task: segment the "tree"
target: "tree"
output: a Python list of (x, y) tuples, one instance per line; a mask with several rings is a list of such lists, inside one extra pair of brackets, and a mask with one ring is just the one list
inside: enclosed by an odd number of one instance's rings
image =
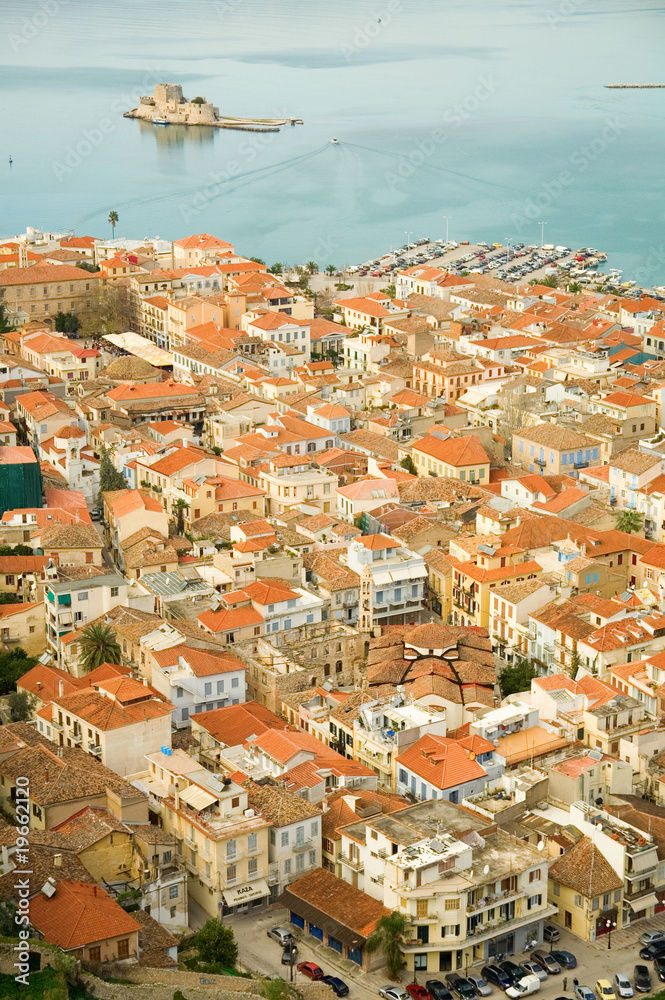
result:
[(332, 276), (337, 273), (337, 269), (335, 265), (330, 264), (325, 267), (325, 273), (329, 276), (333, 277)]
[(233, 929), (217, 918), (212, 918), (203, 925), (194, 937), (192, 942), (198, 951), (199, 960), (209, 966), (230, 969), (234, 967), (237, 959), (238, 949), (234, 936)]
[(113, 239), (115, 235), (115, 228), (119, 220), (119, 216), (116, 210), (112, 210), (109, 214), (108, 221), (112, 228)]
[(404, 940), (405, 926), (405, 916), (397, 911), (393, 911), (390, 915), (381, 917), (375, 930), (367, 940), (366, 947), (369, 954), (373, 954), (381, 948), (386, 957), (388, 973), (391, 978), (396, 979), (404, 965), (404, 961), (401, 948)]
[(418, 475), (416, 466), (411, 455), (407, 455), (401, 460), (400, 465), (403, 468), (409, 473), (416, 476)]
[(8, 698), (8, 704), (11, 714), (11, 722), (23, 721), (27, 721), (31, 719), (36, 702), (35, 698), (25, 691), (19, 692), (11, 692)]
[(629, 534), (640, 531), (642, 527), (642, 514), (636, 510), (626, 509), (619, 513), (616, 523), (616, 529)]
[(574, 651), (571, 656), (567, 670), (571, 679), (575, 680), (579, 669), (582, 664), (582, 659), (578, 652)]
[(15, 691), (17, 681), (36, 665), (38, 661), (36, 657), (29, 657), (23, 648), (19, 647), (9, 652), (0, 653), (0, 696)]
[(389, 297), (389, 298), (394, 299), (396, 296), (396, 288), (395, 284), (390, 284), (381, 290), (381, 292)]
[(318, 273), (319, 269), (318, 264), (313, 261), (309, 261), (305, 266), (308, 273), (311, 275)]
[(119, 490), (128, 489), (128, 485), (123, 475), (116, 469), (112, 459), (113, 450), (102, 444), (99, 448), (100, 461), (99, 472), (99, 491), (97, 500), (97, 504), (100, 509), (103, 509), (103, 494), (106, 492), (111, 492)]
[(283, 272), (283, 265), (281, 262), (277, 262), (270, 266), (269, 271), (276, 275), (281, 275)]
[(77, 333), (80, 326), (80, 319), (73, 313), (66, 313), (59, 311), (55, 316), (55, 329), (57, 332), (72, 333)]
[(265, 261), (260, 258), (256, 257), (251, 257), (250, 260), (259, 264), (265, 266)]
[(79, 261), (75, 266), (83, 270), (87, 271), (91, 273), (95, 273), (100, 272), (101, 268), (90, 261), (85, 260), (83, 261)]
[(505, 390), (500, 397), (500, 407), (502, 414), (500, 421), (500, 434), (512, 445), (512, 435), (524, 427), (527, 422), (529, 412), (526, 406), (527, 394), (520, 392), (519, 388)]
[(583, 287), (581, 283), (576, 281), (573, 281), (567, 284), (567, 291), (574, 294), (581, 292)]
[(513, 666), (508, 666), (503, 669), (499, 678), (499, 683), (501, 692), (503, 698), (511, 694), (530, 690), (531, 681), (536, 675), (536, 671), (529, 661), (529, 660), (523, 657), (519, 657)]
[(9, 332), (13, 328), (7, 318), (7, 312), (5, 304), (0, 304), (0, 333), (4, 333)]
[(184, 531), (184, 511), (189, 509), (189, 505), (185, 500), (178, 498), (172, 505), (172, 513), (176, 513), (176, 521), (178, 534), (182, 535)]
[(557, 275), (548, 275), (542, 278), (535, 278), (530, 280), (529, 285), (538, 285), (546, 287), (555, 288), (559, 286), (559, 279)]
[(92, 623), (85, 628), (78, 640), (80, 660), (85, 672), (91, 671), (103, 663), (122, 664), (122, 658), (121, 650), (116, 634), (109, 625), (98, 623)]
[(91, 305), (86, 311), (80, 329), (80, 334), (82, 338), (90, 339), (93, 343), (98, 343), (102, 337), (123, 332), (134, 324), (133, 306), (129, 297), (128, 287), (124, 285), (110, 284), (105, 288), (96, 278), (92, 283), (94, 287), (91, 297)]
[(10, 899), (0, 900), (0, 937), (15, 937), (17, 933), (15, 919), (17, 912), (16, 904)]
[[(32, 547), (22, 544), (12, 546), (4, 545), (0, 546), (0, 555), (26, 555), (30, 556), (34, 554)], [(19, 603), (15, 601), (16, 595), (7, 595), (12, 597), (12, 601), (7, 603)]]

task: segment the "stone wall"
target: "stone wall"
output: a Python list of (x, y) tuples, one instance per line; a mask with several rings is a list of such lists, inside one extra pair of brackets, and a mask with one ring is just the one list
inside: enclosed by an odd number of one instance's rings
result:
[[(188, 1000), (238, 1000), (239, 996), (250, 998), (259, 998), (263, 980), (210, 975), (167, 969), (160, 969), (136, 966), (115, 966), (109, 974), (114, 978), (124, 980), (124, 983), (108, 983), (89, 974), (85, 974), (86, 981), (95, 987), (94, 995), (105, 1000), (172, 1000), (174, 992), (179, 989)], [(316, 983), (298, 983), (298, 991), (305, 1000), (330, 1000), (330, 992), (327, 986)]]

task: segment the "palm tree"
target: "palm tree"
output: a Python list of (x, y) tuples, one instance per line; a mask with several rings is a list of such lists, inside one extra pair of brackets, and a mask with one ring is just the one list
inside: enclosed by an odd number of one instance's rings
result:
[(115, 232), (115, 228), (119, 220), (119, 214), (114, 210), (109, 213), (108, 221), (112, 228), (113, 239), (114, 238)]
[(335, 265), (330, 264), (326, 266), (325, 271), (326, 274), (331, 277), (335, 274), (337, 269), (336, 269)]
[(393, 979), (397, 978), (404, 964), (402, 952), (402, 945), (404, 941), (405, 925), (405, 916), (394, 910), (389, 916), (383, 916), (378, 922), (376, 928), (367, 940), (366, 947), (369, 954), (376, 952), (381, 948), (385, 954), (389, 976)]
[(569, 292), (575, 294), (581, 292), (583, 287), (580, 282), (573, 281), (568, 284), (567, 289)]
[(308, 273), (311, 275), (318, 273), (319, 269), (317, 263), (313, 261), (309, 261), (305, 266)]
[(121, 649), (115, 633), (110, 626), (99, 623), (94, 623), (87, 626), (83, 631), (78, 642), (80, 653), (80, 660), (83, 667), (86, 672), (93, 670), (104, 662), (116, 664), (122, 663)]
[(283, 266), (281, 262), (275, 262), (269, 269), (270, 272), (276, 275), (281, 275), (283, 271)]
[(175, 512), (177, 521), (177, 530), (179, 535), (182, 535), (184, 531), (184, 512), (189, 509), (189, 504), (179, 497), (172, 505), (172, 512)]
[(642, 516), (637, 510), (629, 509), (621, 511), (617, 519), (616, 526), (617, 530), (630, 534), (634, 532), (640, 532), (642, 525)]

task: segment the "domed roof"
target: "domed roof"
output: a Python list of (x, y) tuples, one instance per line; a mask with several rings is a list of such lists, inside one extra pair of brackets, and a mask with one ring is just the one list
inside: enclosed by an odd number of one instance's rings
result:
[(69, 426), (61, 429), (56, 432), (55, 437), (59, 439), (78, 438), (85, 437), (85, 432), (76, 426)]
[(140, 358), (132, 356), (128, 356), (118, 358), (112, 361), (101, 374), (106, 377), (112, 380), (123, 381), (133, 381), (153, 377), (160, 374), (159, 370), (155, 368), (146, 361)]

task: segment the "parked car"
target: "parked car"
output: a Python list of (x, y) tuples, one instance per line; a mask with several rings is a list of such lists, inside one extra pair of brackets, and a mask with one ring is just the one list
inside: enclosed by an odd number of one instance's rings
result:
[(513, 985), (514, 981), (513, 977), (509, 975), (501, 968), (495, 964), (489, 964), (481, 969), (483, 977), (489, 982), (504, 990)]
[(444, 983), (439, 980), (434, 979), (432, 980), (427, 980), (425, 984), (426, 989), (435, 1000), (453, 1000), (453, 995)]
[(555, 949), (551, 953), (552, 957), (565, 969), (573, 969), (577, 967), (577, 961), (575, 956), (570, 951)]
[(616, 1000), (616, 997), (612, 983), (607, 979), (602, 978), (597, 981), (596, 986), (596, 993), (600, 1000)]
[(558, 962), (548, 953), (540, 951), (533, 952), (533, 956), (549, 975), (557, 974), (561, 972), (561, 968)]
[(407, 992), (413, 1000), (433, 1000), (426, 988), (416, 983), (412, 983), (406, 986), (406, 990)]
[(658, 940), (647, 946), (640, 949), (639, 954), (639, 958), (646, 960), (653, 960), (665, 954), (665, 940)]
[(613, 978), (615, 993), (619, 998), (632, 998), (634, 995), (633, 987), (627, 975), (620, 973), (616, 973)]
[(291, 941), (293, 937), (292, 933), (287, 928), (280, 926), (274, 926), (267, 930), (267, 936), (279, 943), (283, 947)]
[(314, 963), (305, 961), (297, 964), (296, 969), (308, 978), (314, 981), (319, 981), (323, 979), (324, 974), (322, 969)]
[(289, 966), (297, 963), (298, 951), (297, 947), (294, 941), (290, 941), (283, 949), (281, 959), (281, 964)]
[(336, 976), (327, 975), (322, 978), (321, 982), (322, 982), (329, 986), (337, 997), (343, 997), (349, 995), (349, 987), (345, 982)]
[(525, 977), (524, 971), (519, 965), (511, 961), (507, 960), (499, 963), (501, 969), (513, 978), (514, 982), (516, 982)]
[(659, 956), (654, 961), (654, 968), (657, 976), (659, 980), (665, 982), (665, 956)]
[(665, 932), (658, 930), (654, 930), (652, 931), (647, 931), (641, 934), (638, 940), (642, 945), (647, 946), (652, 944), (658, 941), (665, 940)]
[(493, 991), (492, 988), (487, 981), (483, 978), (482, 974), (471, 972), (466, 977), (473, 987), (475, 992), (478, 997), (483, 997), (491, 995)]
[(648, 967), (642, 964), (634, 966), (634, 977), (633, 975), (635, 989), (639, 992), (650, 992), (651, 988), (652, 988), (651, 977)]
[(595, 995), (588, 985), (578, 984), (575, 985), (573, 990), (576, 1000), (595, 1000)]
[(540, 981), (536, 975), (527, 975), (506, 990), (506, 996), (514, 1000), (518, 1000), (520, 998), (539, 991), (540, 989)]
[(388, 985), (379, 989), (378, 993), (380, 997), (384, 998), (384, 1000), (410, 1000), (409, 995), (405, 990), (399, 987)]
[(547, 980), (547, 973), (544, 969), (538, 962), (531, 960), (527, 960), (519, 964), (526, 974), (536, 975), (541, 982)]
[(452, 991), (462, 1000), (475, 1000), (476, 994), (472, 984), (465, 978), (454, 972), (446, 974), (445, 980)]

